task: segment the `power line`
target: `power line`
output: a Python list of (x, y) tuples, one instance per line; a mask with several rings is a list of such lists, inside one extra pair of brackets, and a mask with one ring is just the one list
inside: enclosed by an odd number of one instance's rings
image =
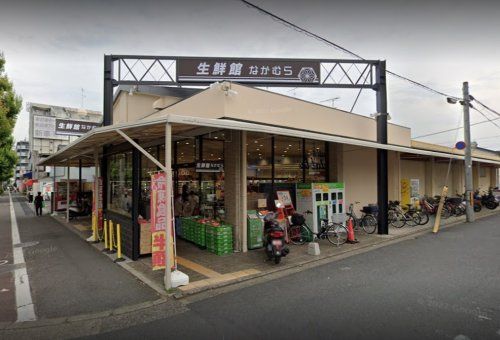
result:
[(472, 106), (471, 107), (472, 109), (478, 112), (484, 117), (491, 123), (496, 126), (496, 127), (500, 129), (500, 126), (497, 124), (490, 118), (483, 113), (483, 112), (476, 108)]
[[(367, 60), (354, 52), (347, 49), (337, 44), (314, 33), (272, 13), (246, 0), (240, 0), (248, 7), (256, 10), (260, 13), (266, 15), (270, 17), (274, 20), (283, 25), (307, 36), (313, 38), (355, 58), (363, 60)], [(460, 100), (461, 98), (441, 92), (421, 83), (386, 69), (386, 73), (408, 82), (414, 85), (424, 89), (435, 94)]]
[(500, 116), (500, 113), (495, 110), (492, 109), (474, 97), (472, 97), (475, 102), (476, 102), (484, 108), (493, 113), (499, 116)]
[[(418, 139), (431, 136), (440, 134), (448, 132), (457, 131), (455, 130), (463, 129), (463, 126), (460, 127), (444, 130), (431, 133), (414, 137), (411, 138), (414, 139)], [(500, 117), (489, 120), (486, 120), (470, 124), (470, 126), (474, 126), (490, 122), (500, 120)]]

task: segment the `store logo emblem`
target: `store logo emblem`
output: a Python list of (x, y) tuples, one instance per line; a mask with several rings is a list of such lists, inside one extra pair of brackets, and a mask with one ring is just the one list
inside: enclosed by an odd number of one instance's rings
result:
[(312, 83), (316, 81), (317, 80), (317, 76), (316, 73), (312, 67), (304, 67), (299, 71), (298, 76), (301, 82), (308, 83)]

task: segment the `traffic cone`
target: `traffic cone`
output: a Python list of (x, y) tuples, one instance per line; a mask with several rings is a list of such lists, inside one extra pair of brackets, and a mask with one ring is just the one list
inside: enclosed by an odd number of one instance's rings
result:
[(349, 243), (354, 244), (360, 242), (355, 238), (354, 231), (353, 220), (354, 219), (350, 218), (347, 220), (348, 238), (347, 243)]

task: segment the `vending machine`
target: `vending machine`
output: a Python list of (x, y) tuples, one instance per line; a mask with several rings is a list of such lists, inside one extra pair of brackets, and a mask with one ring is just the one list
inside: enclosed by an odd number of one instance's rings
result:
[(309, 227), (315, 232), (318, 232), (322, 219), (327, 219), (331, 222), (341, 223), (345, 223), (346, 218), (345, 207), (345, 192), (344, 183), (302, 183), (297, 184), (296, 191), (297, 212), (303, 214)]

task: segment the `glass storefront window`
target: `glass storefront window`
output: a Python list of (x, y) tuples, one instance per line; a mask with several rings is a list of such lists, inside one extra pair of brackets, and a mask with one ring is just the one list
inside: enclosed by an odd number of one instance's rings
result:
[(132, 152), (125, 152), (112, 155), (109, 158), (109, 163), (108, 167), (109, 171), (109, 182), (108, 209), (115, 212), (129, 216), (131, 216), (132, 204)]
[(324, 142), (310, 140), (306, 140), (305, 144), (306, 156), (307, 163), (305, 163), (306, 170), (305, 171), (306, 177), (305, 181), (309, 183), (316, 182), (322, 182), (326, 181), (326, 143)]
[[(139, 215), (148, 220), (150, 219), (150, 203), (151, 181), (151, 174), (158, 170), (156, 164), (147, 157), (141, 153), (141, 195), (139, 202)], [(152, 147), (146, 149), (146, 151), (154, 157), (158, 159), (157, 153), (158, 149), (157, 145)]]
[(272, 199), (272, 136), (263, 133), (247, 132), (247, 139), (246, 143), (247, 151), (247, 209), (257, 209), (260, 202), (261, 208), (265, 201), (267, 206), (267, 201)]
[(275, 159), (275, 182), (280, 183), (286, 182), (295, 183), (299, 183), (303, 181), (303, 172), (302, 168), (303, 158), (303, 139), (283, 136), (276, 136), (274, 149)]
[(211, 217), (219, 217), (224, 218), (224, 172), (213, 170), (217, 168), (212, 165), (223, 164), (224, 160), (224, 144), (225, 136), (223, 131), (219, 131), (202, 136), (202, 158), (198, 162), (207, 163), (211, 166), (206, 170), (206, 165), (198, 170), (200, 178), (200, 190), (196, 193), (199, 198), (199, 204), (198, 209), (200, 214)]
[[(184, 164), (195, 163), (198, 158), (199, 146), (198, 139), (194, 138), (185, 139), (180, 141), (176, 141), (177, 155), (177, 164)], [(163, 156), (164, 158), (164, 153)]]

